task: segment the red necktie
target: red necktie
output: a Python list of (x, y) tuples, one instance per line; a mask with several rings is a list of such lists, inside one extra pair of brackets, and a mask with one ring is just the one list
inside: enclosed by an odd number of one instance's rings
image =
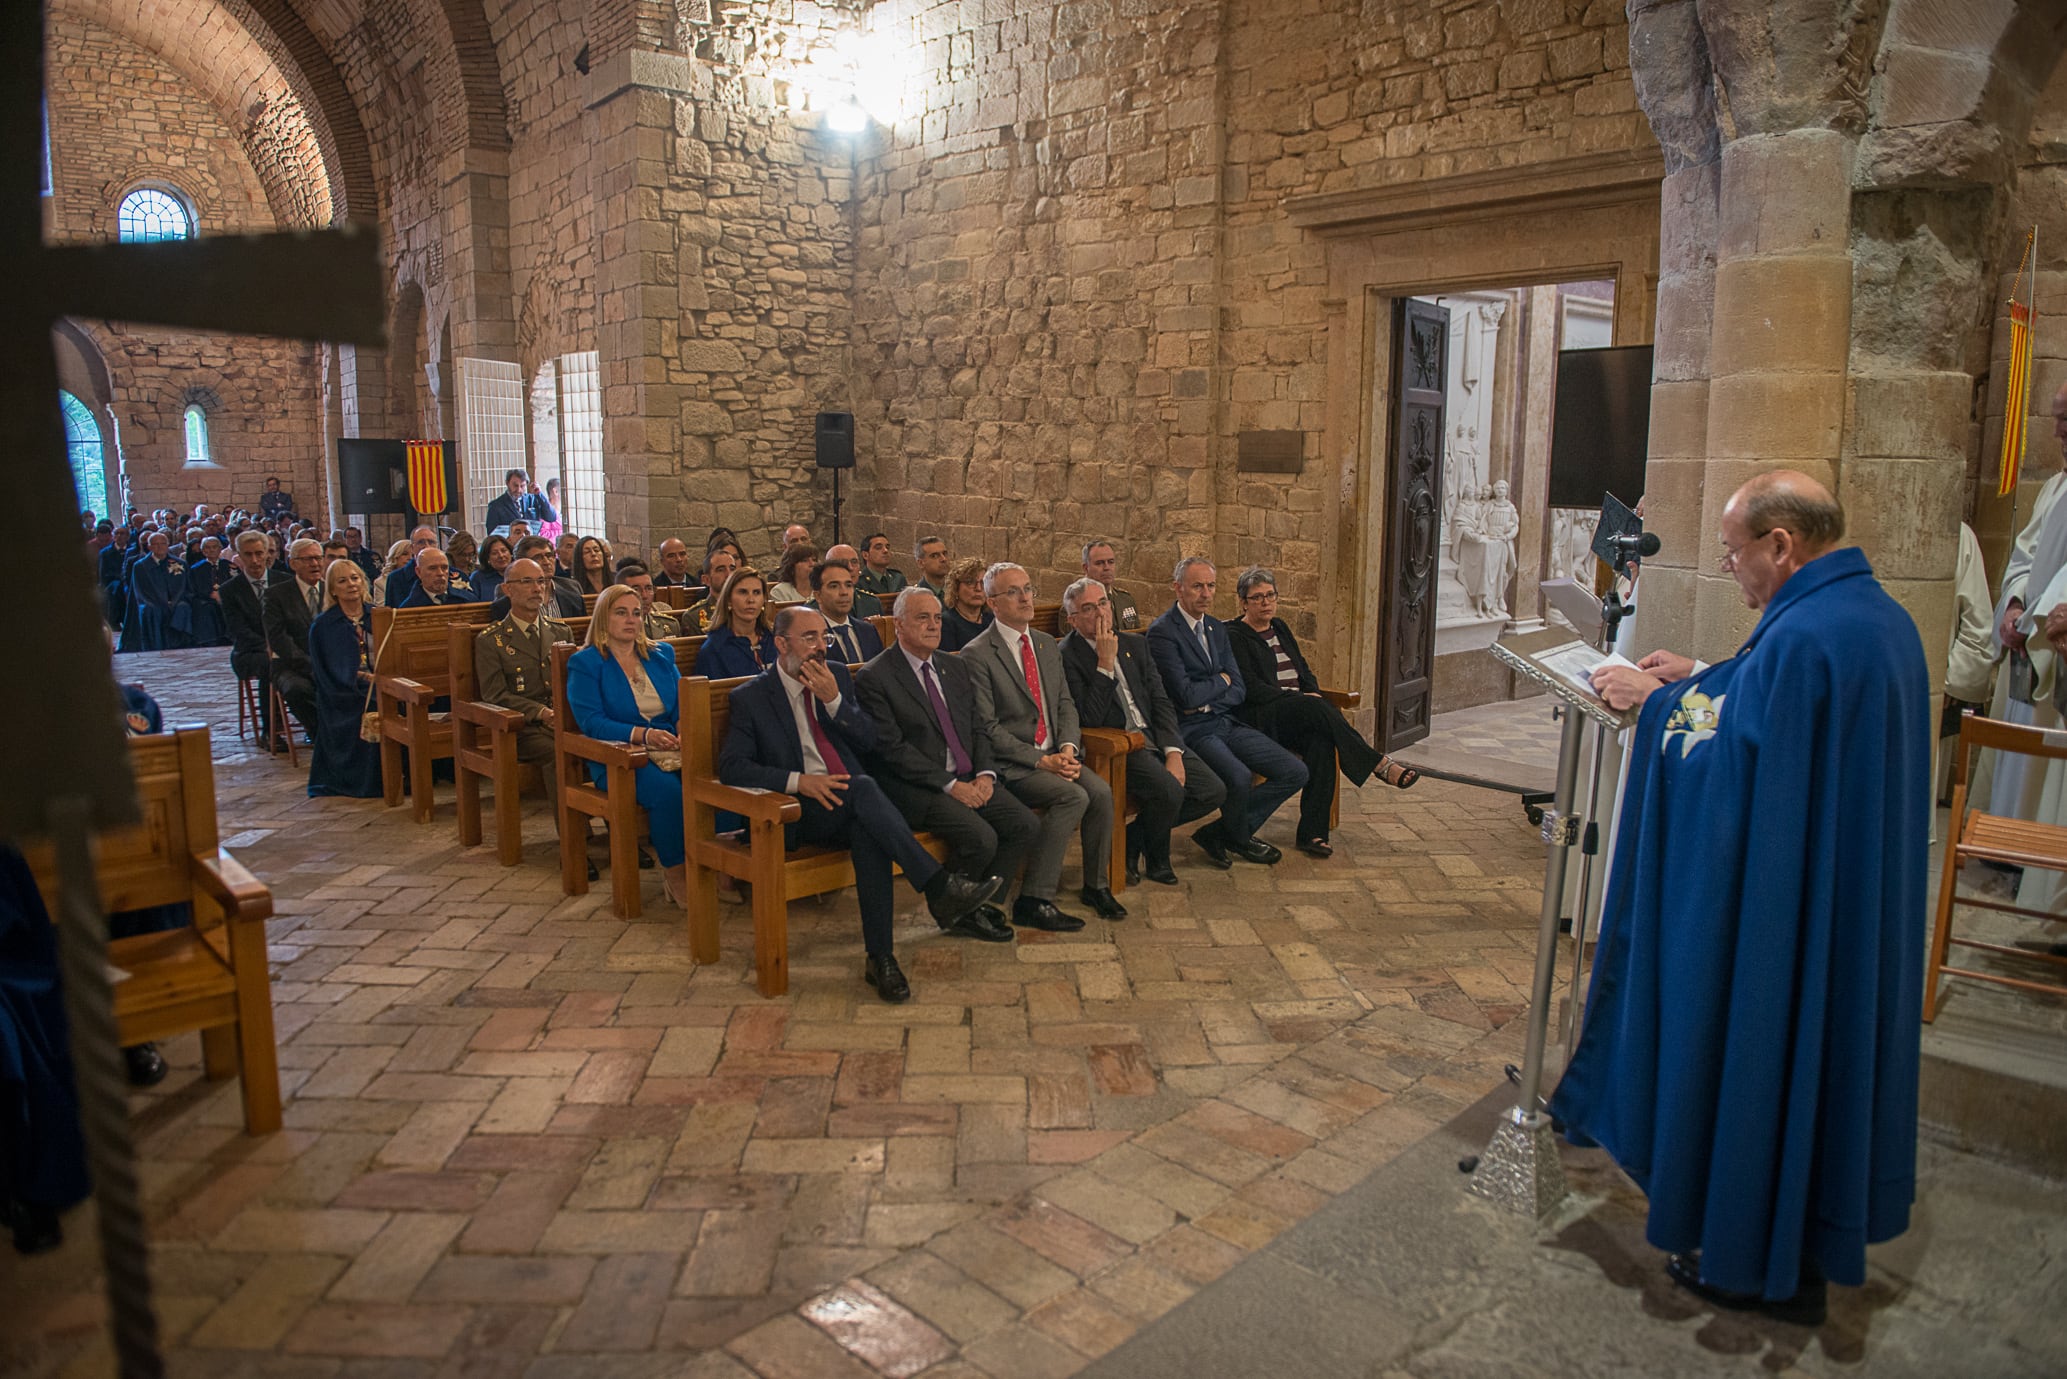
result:
[(803, 694), (804, 708), (814, 741), (823, 761), (827, 774), (836, 776), (848, 774), (845, 765), (820, 721), (816, 697), (807, 688)]
[(1046, 740), (1045, 714), (1038, 671), (1031, 641), (1030, 633), (1021, 633), (1020, 640), (1022, 666), (1028, 689), (1036, 707), (1037, 721), (1034, 745), (1041, 748)]

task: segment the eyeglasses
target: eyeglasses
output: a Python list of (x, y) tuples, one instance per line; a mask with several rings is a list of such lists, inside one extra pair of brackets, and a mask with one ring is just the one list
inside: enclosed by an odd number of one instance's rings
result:
[(994, 598), (1009, 598), (1030, 597), (1034, 596), (1035, 590), (1031, 584), (1014, 586), (997, 590), (990, 595)]
[(1719, 569), (1726, 573), (1733, 571), (1741, 554), (1754, 543), (1782, 529), (1775, 527), (1753, 535), (1740, 545), (1733, 547), (1726, 542), (1721, 542), (1723, 550), (1719, 558)]
[(1275, 602), (1278, 597), (1276, 590), (1267, 588), (1262, 590), (1252, 592), (1245, 596), (1245, 602), (1255, 603), (1266, 602)]

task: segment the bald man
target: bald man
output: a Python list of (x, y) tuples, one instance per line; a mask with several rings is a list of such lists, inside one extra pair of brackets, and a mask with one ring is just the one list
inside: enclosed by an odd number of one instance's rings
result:
[(656, 587), (689, 587), (697, 584), (696, 572), (692, 569), (690, 551), (684, 542), (677, 538), (667, 538), (658, 547), (660, 570), (654, 577)]
[(1666, 651), (1595, 673), (1595, 688), (1616, 708), (1639, 707), (1583, 1038), (1550, 1105), (1575, 1138), (1601, 1143), (1650, 1197), (1648, 1240), (1670, 1253), (1665, 1270), (1677, 1284), (1712, 1305), (1811, 1326), (1825, 1319), (1826, 1283), (1864, 1284), (1865, 1246), (1902, 1233), (1914, 1194), (1933, 692), (1912, 619), (1880, 586), (1860, 549), (1842, 546), (1844, 511), (1819, 482), (1781, 470), (1756, 477), (1734, 493), (1721, 515), (1719, 561), (1761, 620), (1735, 656), (1709, 667)]

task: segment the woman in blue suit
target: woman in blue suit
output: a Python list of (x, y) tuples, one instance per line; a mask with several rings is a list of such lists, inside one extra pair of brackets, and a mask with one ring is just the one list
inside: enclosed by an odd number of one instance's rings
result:
[(324, 582), (329, 607), (311, 623), (308, 635), (317, 706), (317, 721), (312, 727), (313, 747), (307, 795), (375, 798), (383, 794), (379, 747), (360, 738), (361, 715), (372, 706), (369, 693), (377, 650), (373, 644), (363, 571), (349, 560), (337, 560), (325, 571)]
[(756, 675), (777, 661), (765, 578), (753, 568), (742, 566), (726, 579), (713, 604), (720, 612), (696, 658), (693, 673), (713, 679), (726, 679)]
[[(587, 645), (567, 661), (567, 698), (578, 732), (601, 741), (619, 742), (660, 752), (678, 752), (679, 674), (670, 645), (649, 641), (645, 635), (642, 602), (634, 589), (616, 584), (603, 591), (592, 617)], [(663, 881), (669, 901), (679, 907), (687, 902), (683, 797), (680, 775), (648, 762), (635, 775), (636, 802), (648, 812), (652, 848), (663, 868)], [(590, 766), (595, 783), (604, 783), (605, 768)]]

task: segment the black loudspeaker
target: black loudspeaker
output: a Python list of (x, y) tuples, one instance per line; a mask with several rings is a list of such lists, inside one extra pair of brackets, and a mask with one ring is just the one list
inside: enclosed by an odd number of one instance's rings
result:
[(340, 493), (339, 511), (367, 516), (390, 514), (408, 516), (411, 511), (408, 500), (406, 454), (403, 442), (396, 440), (340, 438), (337, 443)]
[(818, 412), (816, 420), (816, 465), (823, 469), (848, 469), (854, 467), (855, 461), (854, 449), (853, 414), (844, 412)]

